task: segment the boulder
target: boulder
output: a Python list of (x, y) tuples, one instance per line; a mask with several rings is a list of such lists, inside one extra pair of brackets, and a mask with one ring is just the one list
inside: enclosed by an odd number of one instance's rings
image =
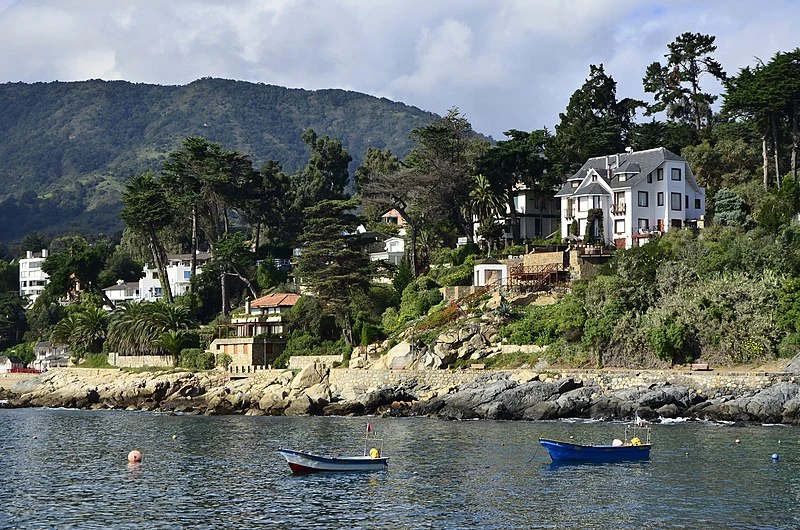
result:
[(321, 363), (314, 362), (304, 367), (304, 368), (296, 375), (289, 386), (293, 389), (305, 389), (328, 380), (330, 371), (330, 368)]

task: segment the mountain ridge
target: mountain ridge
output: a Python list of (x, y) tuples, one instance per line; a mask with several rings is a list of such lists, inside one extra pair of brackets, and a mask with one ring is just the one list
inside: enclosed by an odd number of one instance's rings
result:
[(412, 148), (409, 132), (440, 117), (416, 107), (358, 92), (339, 89), (311, 90), (244, 81), (205, 77), (184, 85), (161, 85), (114, 80), (60, 81), (31, 83), (13, 82), (0, 84), (0, 185), (0, 243), (15, 242), (34, 230), (47, 236), (76, 230), (88, 235), (121, 230), (119, 193), (132, 174), (160, 168), (168, 153), (178, 148), (185, 137), (200, 136), (250, 156), (257, 168), (270, 159), (277, 160), (289, 174), (306, 165), (309, 154), (300, 134), (308, 128), (341, 141), (352, 157), (351, 172), (359, 164), (368, 146), (389, 150), (402, 157)]

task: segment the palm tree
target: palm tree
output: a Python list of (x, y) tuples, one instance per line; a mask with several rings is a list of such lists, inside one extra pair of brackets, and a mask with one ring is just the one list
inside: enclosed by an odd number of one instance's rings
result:
[(76, 343), (84, 348), (90, 353), (101, 353), (106, 336), (109, 319), (108, 313), (101, 308), (95, 307), (90, 307), (78, 313), (72, 335)]
[(153, 341), (153, 345), (158, 347), (170, 354), (173, 358), (173, 366), (178, 366), (179, 355), (187, 341), (185, 333), (183, 330), (172, 330), (172, 329), (162, 333), (157, 339)]
[(490, 180), (482, 174), (479, 174), (474, 177), (474, 186), (470, 193), (470, 198), (473, 211), (477, 217), (480, 232), (488, 242), (488, 246), (491, 246), (491, 239), (496, 236), (492, 234), (498, 232), (495, 228), (496, 221), (500, 214), (505, 211), (505, 207), (506, 203), (505, 198), (496, 193), (491, 184)]
[(161, 301), (122, 304), (113, 312), (108, 334), (109, 347), (122, 355), (154, 355), (160, 353), (163, 349), (155, 343), (167, 331), (183, 331), (196, 327), (196, 322), (192, 319), (188, 309), (182, 306), (178, 306)]

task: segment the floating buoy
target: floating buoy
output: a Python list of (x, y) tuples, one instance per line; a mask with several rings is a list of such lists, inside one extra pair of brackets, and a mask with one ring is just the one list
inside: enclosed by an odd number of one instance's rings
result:
[(137, 463), (142, 461), (142, 454), (140, 451), (136, 450), (132, 450), (128, 455), (128, 461), (131, 463)]
[(740, 440), (737, 438), (734, 443), (736, 444), (740, 444)]
[(175, 434), (173, 434), (172, 437), (173, 440), (177, 439), (177, 435)]
[(777, 461), (779, 458), (779, 454), (777, 453), (773, 453), (771, 458), (772, 458), (773, 461)]

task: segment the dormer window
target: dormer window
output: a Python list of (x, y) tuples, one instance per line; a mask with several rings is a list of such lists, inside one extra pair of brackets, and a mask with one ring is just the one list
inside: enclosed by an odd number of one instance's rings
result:
[(592, 175), (591, 180), (593, 182), (597, 182), (597, 175)]
[(618, 177), (619, 182), (623, 182), (626, 181), (627, 177), (626, 174), (619, 174)]
[(577, 181), (573, 181), (571, 184), (573, 189), (578, 188), (579, 184), (579, 182)]

